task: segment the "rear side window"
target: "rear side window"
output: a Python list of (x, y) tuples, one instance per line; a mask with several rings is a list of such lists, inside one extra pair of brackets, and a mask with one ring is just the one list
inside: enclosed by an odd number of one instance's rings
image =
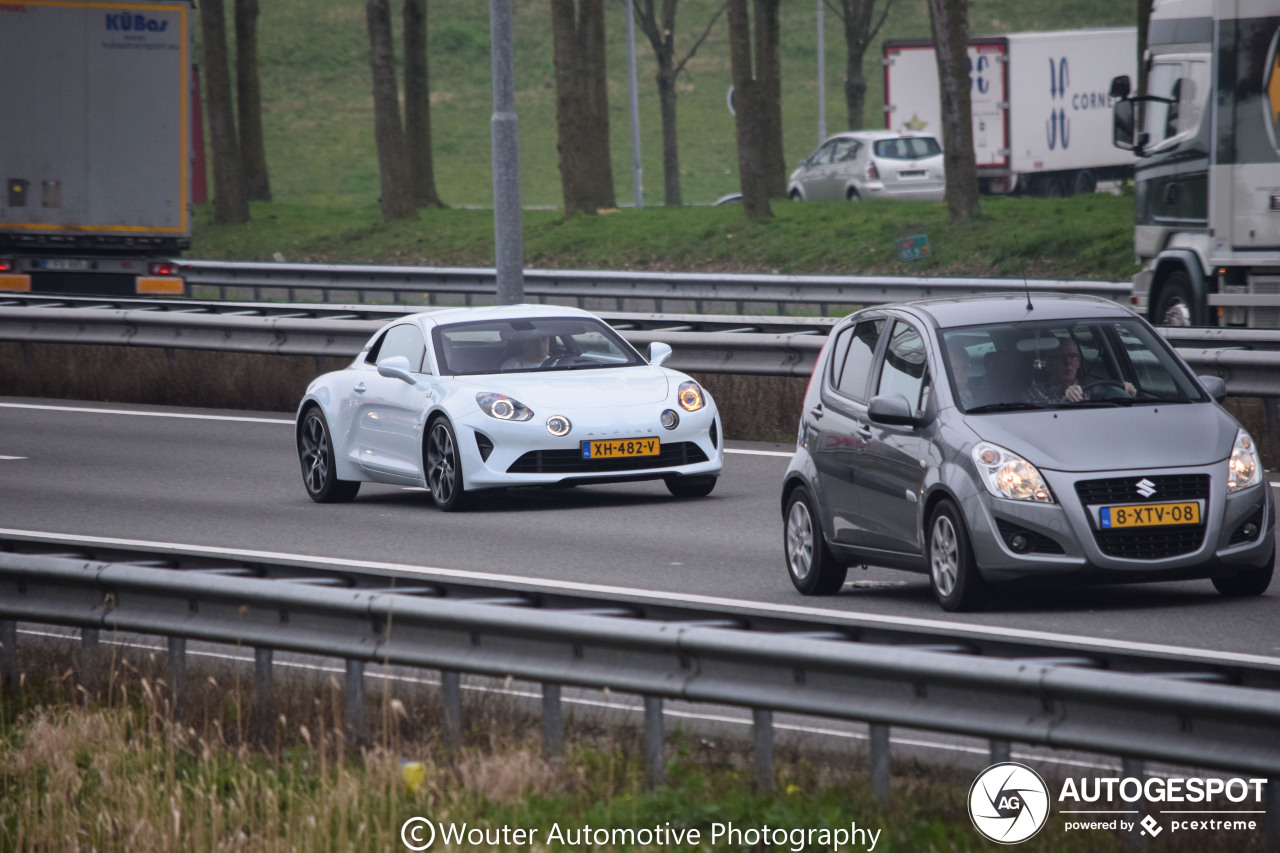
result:
[(934, 156), (942, 153), (939, 143), (932, 137), (901, 137), (896, 138), (877, 140), (873, 146), (873, 152), (878, 157), (886, 159), (911, 160)]
[(842, 395), (860, 401), (866, 398), (867, 382), (872, 366), (876, 349), (886, 323), (883, 319), (863, 321), (842, 333), (833, 352), (833, 371), (831, 379), (833, 387)]
[(376, 349), (371, 355), (379, 364), (391, 357), (402, 356), (409, 360), (410, 369), (414, 372), (421, 372), (425, 351), (425, 339), (416, 325), (402, 324), (389, 329)]

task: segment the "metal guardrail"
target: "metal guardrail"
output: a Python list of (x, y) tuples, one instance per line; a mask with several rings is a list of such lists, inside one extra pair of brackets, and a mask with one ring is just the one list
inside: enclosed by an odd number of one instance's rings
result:
[[(627, 302), (644, 301), (661, 313), (666, 303), (693, 304), (695, 313), (702, 313), (705, 303), (732, 304), (740, 315), (748, 304), (773, 304), (782, 316), (787, 305), (816, 306), (825, 317), (831, 307), (878, 304), (930, 297), (985, 292), (1053, 291), (1095, 295), (1126, 303), (1131, 293), (1131, 282), (960, 277), (857, 276), (589, 271), (525, 269), (523, 290), (528, 300), (573, 299), (579, 307), (591, 308), (610, 303), (621, 312)], [(250, 290), (258, 300), (266, 290), (287, 291), (289, 301), (296, 301), (298, 291), (317, 291), (325, 302), (335, 293), (356, 293), (362, 302), (366, 294), (382, 294), (399, 302), (405, 297), (435, 305), (439, 295), (461, 296), (467, 304), (492, 304), (496, 294), (496, 272), (493, 268), (351, 265), (175, 260), (190, 289), (215, 288), (223, 299), (233, 290)]]
[[(607, 689), (645, 696), (647, 729), (658, 742), (646, 742), (647, 779), (661, 782), (661, 701), (682, 700), (753, 709), (758, 762), (771, 765), (771, 713), (788, 712), (885, 726), (897, 726), (991, 739), (993, 755), (1006, 755), (1010, 741), (1209, 768), (1280, 780), (1280, 693), (1275, 689), (1206, 682), (1199, 675), (1110, 672), (1074, 655), (1038, 658), (996, 657), (849, 641), (849, 637), (739, 630), (732, 613), (717, 621), (637, 619), (627, 612), (556, 610), (554, 617), (525, 601), (450, 600), (429, 588), (355, 588), (304, 575), (285, 580), (228, 575), (225, 570), (159, 569), (153, 561), (114, 563), (36, 554), (0, 553), (0, 629), (5, 677), (16, 677), (16, 622), (80, 627), (86, 643), (95, 647), (101, 630), (170, 637), (170, 683), (185, 684), (185, 641), (196, 640), (254, 648), (258, 683), (254, 714), (261, 724), (273, 719), (268, 702), (272, 652), (289, 651), (345, 660), (348, 724), (362, 726), (364, 665), (387, 664), (439, 669), (447, 692), (460, 672), (543, 683), (545, 712), (559, 720), (560, 685)], [(555, 748), (562, 748), (561, 734), (543, 732)]]

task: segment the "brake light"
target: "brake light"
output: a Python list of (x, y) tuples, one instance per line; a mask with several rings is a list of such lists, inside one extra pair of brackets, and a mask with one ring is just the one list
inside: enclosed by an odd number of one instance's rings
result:
[(13, 263), (9, 260), (4, 259), (0, 259), (0, 272), (12, 272), (14, 268)]
[(880, 176), (879, 175), (878, 170), (874, 162), (868, 164), (866, 172), (867, 178), (871, 180), (878, 180)]
[(170, 262), (151, 262), (148, 269), (150, 275), (169, 276), (177, 274), (177, 264)]

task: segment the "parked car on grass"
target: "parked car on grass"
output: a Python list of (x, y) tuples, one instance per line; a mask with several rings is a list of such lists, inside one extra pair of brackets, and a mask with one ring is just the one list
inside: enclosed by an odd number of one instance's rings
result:
[(945, 198), (945, 174), (942, 149), (935, 137), (887, 130), (869, 130), (841, 133), (829, 138), (795, 170), (789, 178), (788, 196), (795, 201), (856, 200), (874, 198), (937, 201)]
[(420, 312), (395, 320), (377, 332), (347, 368), (320, 376), (310, 384), (297, 411), (295, 437), (305, 488), (317, 503), (354, 500), (363, 481), (426, 487), (441, 510), (460, 510), (482, 490), (515, 486), (553, 486), (660, 479), (676, 497), (700, 497), (711, 493), (724, 463), (720, 418), (710, 394), (687, 375), (661, 366), (672, 350), (662, 342), (652, 343), (648, 361), (599, 318), (578, 309), (556, 306), (519, 305)]
[(1271, 582), (1275, 557), (1275, 519), (1270, 486), (1251, 435), (1219, 404), (1226, 387), (1217, 377), (1195, 377), (1175, 351), (1147, 322), (1125, 307), (1100, 298), (1061, 295), (986, 295), (928, 300), (863, 309), (835, 326), (812, 374), (802, 410), (796, 453), (785, 475), (781, 495), (786, 563), (792, 582), (804, 594), (834, 594), (842, 588), (848, 565), (865, 563), (927, 573), (938, 604), (950, 611), (982, 608), (989, 587), (998, 582), (1059, 577), (1124, 582), (1209, 578), (1224, 596), (1259, 596)]

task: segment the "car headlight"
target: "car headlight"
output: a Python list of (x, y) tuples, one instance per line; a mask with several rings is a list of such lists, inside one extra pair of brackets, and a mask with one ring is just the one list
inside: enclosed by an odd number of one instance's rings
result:
[(533, 417), (534, 412), (515, 399), (500, 394), (492, 393), (478, 393), (476, 397), (477, 402), (481, 409), (489, 416), (499, 420), (510, 421), (527, 421)]
[(1045, 481), (1036, 467), (1023, 458), (1002, 447), (986, 442), (979, 442), (972, 450), (972, 456), (980, 477), (989, 492), (995, 496), (1014, 500), (1053, 503), (1054, 499)]
[(699, 385), (693, 381), (686, 381), (679, 386), (678, 393), (678, 400), (681, 407), (690, 412), (697, 411), (706, 405), (705, 397)]
[(1231, 493), (1255, 485), (1261, 481), (1263, 470), (1256, 446), (1251, 437), (1244, 429), (1239, 429), (1228, 464), (1227, 492)]

